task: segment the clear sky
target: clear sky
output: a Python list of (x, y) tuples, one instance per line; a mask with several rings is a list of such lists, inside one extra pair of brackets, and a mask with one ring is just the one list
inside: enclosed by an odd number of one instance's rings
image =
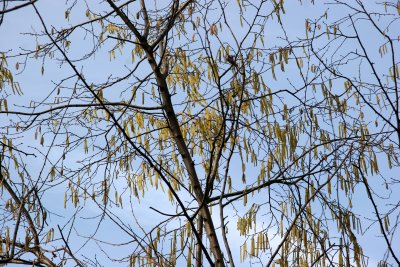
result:
[[(63, 183), (59, 185), (49, 186), (41, 199), (50, 212), (50, 223), (54, 226), (58, 224), (66, 226), (66, 232), (72, 223), (67, 220), (78, 211), (79, 224), (74, 225), (72, 248), (78, 255), (92, 257), (96, 254), (100, 262), (107, 262), (107, 257), (99, 251), (99, 247), (109, 250), (112, 257), (119, 258), (132, 248), (128, 245), (116, 247), (102, 242), (130, 242), (131, 238), (121, 230), (116, 230), (112, 221), (106, 220), (96, 229), (96, 222), (101, 221), (101, 207), (91, 202), (82, 208), (81, 202), (76, 209), (70, 201), (64, 210), (64, 196), (68, 183)], [(44, 62), (30, 58), (19, 57), (9, 58), (9, 67), (14, 70), (14, 78), (19, 82), (24, 93), (23, 97), (8, 96), (9, 110), (15, 110), (23, 106), (29, 106), (31, 101), (43, 101), (61, 80), (73, 74), (67, 64), (48, 59)], [(117, 60), (110, 61), (107, 53), (100, 54), (83, 61), (78, 61), (93, 45), (89, 35), (78, 34), (71, 36), (71, 47), (69, 54), (78, 68), (84, 73), (86, 79), (95, 83), (105, 82), (109, 78), (123, 75), (129, 71), (130, 55), (118, 56)], [(143, 235), (135, 221), (137, 219), (144, 230), (152, 229), (164, 217), (149, 208), (156, 207), (166, 213), (176, 212), (176, 207), (170, 205), (167, 197), (160, 189), (156, 190), (149, 186), (149, 191), (140, 202), (126, 194), (123, 199), (124, 205), (131, 208), (121, 209), (113, 209), (115, 220), (126, 223), (126, 228)], [(35, 31), (39, 33), (43, 30), (32, 7), (28, 6), (15, 12), (7, 13), (0, 28), (0, 52), (18, 55), (26, 49), (34, 50), (36, 45), (35, 38), (27, 33)], [(281, 16), (287, 35), (291, 38), (304, 37), (304, 26), (306, 18), (316, 19), (329, 8), (329, 15), (332, 20), (346, 15), (344, 9), (324, 4), (312, 5), (306, 1), (301, 5), (296, 1), (286, 1), (286, 14)], [(85, 2), (77, 1), (83, 8), (74, 8), (70, 21), (65, 19), (65, 1), (39, 0), (37, 5), (46, 24), (61, 28), (85, 20)], [(376, 238), (379, 232), (375, 224), (366, 234), (360, 238), (365, 253), (371, 256), (369, 266), (375, 266), (382, 256), (386, 248), (382, 238)], [(229, 207), (225, 212), (229, 219), (229, 239), (235, 259), (239, 258), (240, 245), (244, 240), (236, 229), (237, 214), (242, 214), (250, 207), (233, 209)], [(362, 216), (369, 217), (373, 215), (370, 203), (363, 200), (365, 192), (355, 192), (353, 202), (356, 212)], [(271, 45), (286, 43), (276, 36), (282, 36), (282, 31), (276, 21), (265, 29), (265, 41)], [(277, 76), (285, 77), (284, 81), (280, 80), (273, 81), (269, 73), (265, 73), (266, 79), (270, 79), (270, 88), (281, 88), (289, 85), (288, 78), (295, 70), (290, 68), (285, 75), (277, 72)], [(33, 157), (28, 157), (25, 163), (33, 177), (39, 177), (44, 166)], [(374, 39), (369, 40), (369, 25), (360, 27), (360, 35), (365, 37), (368, 48), (375, 52), (379, 44)], [(73, 167), (78, 167), (85, 156), (81, 146), (73, 152), (68, 160)], [(34, 146), (33, 130), (30, 135), (26, 135), (17, 140), (22, 146), (28, 149)], [(126, 81), (118, 91), (107, 92), (107, 97), (117, 99), (130, 84)], [(52, 161), (60, 157), (63, 149), (55, 147), (51, 149), (48, 158)], [(85, 238), (96, 232), (100, 233), (102, 240), (92, 239), (87, 243)], [(232, 174), (241, 173), (241, 165), (238, 160), (232, 170)], [(389, 197), (392, 203), (400, 202), (400, 196), (394, 192)], [(239, 20), (231, 17), (232, 23), (237, 26), (237, 35), (243, 34), (239, 26)], [(124, 187), (126, 181), (121, 179), (115, 182), (115, 188)], [(395, 172), (383, 169), (381, 175), (393, 177)], [(7, 117), (1, 115), (0, 128), (8, 123)], [(387, 65), (386, 58), (376, 62), (379, 68)], [(400, 249), (400, 237), (393, 241), (396, 248)], [(265, 196), (256, 194), (253, 201), (257, 202)], [(149, 67), (145, 67), (137, 76), (144, 76)], [(280, 242), (278, 237), (270, 245), (275, 246)], [(257, 227), (261, 229), (263, 225), (260, 217)], [(343, 49), (352, 51), (353, 47), (348, 46)], [(45, 140), (45, 144), (50, 144), (51, 138)], [(249, 262), (244, 262), (241, 266), (249, 266)], [(103, 2), (98, 8), (107, 7)], [(18, 61), (19, 70), (14, 69)], [(112, 48), (110, 44), (103, 51)], [(247, 170), (251, 176), (252, 167)], [(44, 75), (40, 74), (44, 65)], [(377, 181), (377, 189), (382, 184)], [(383, 205), (384, 199), (377, 202)], [(105, 140), (96, 140), (101, 144)], [(71, 80), (67, 85), (76, 82)], [(44, 40), (48, 37), (44, 36), (40, 40)], [(88, 220), (93, 216), (98, 218)], [(119, 266), (117, 262), (111, 265)], [(46, 153), (44, 147), (41, 152)], [(119, 265), (125, 266), (126, 262)], [(229, 42), (229, 36), (225, 39)], [(134, 211), (134, 217), (130, 209)], [(218, 216), (217, 212), (212, 216)]]

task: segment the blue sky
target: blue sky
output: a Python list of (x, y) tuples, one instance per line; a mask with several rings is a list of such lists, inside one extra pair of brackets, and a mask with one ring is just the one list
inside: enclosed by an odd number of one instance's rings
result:
[[(20, 72), (14, 70), (15, 78), (20, 84), (24, 93), (23, 97), (9, 96), (9, 109), (15, 110), (20, 106), (28, 106), (31, 100), (42, 101), (55, 87), (55, 83), (74, 73), (66, 64), (60, 64), (47, 59), (44, 64), (44, 75), (41, 74), (42, 61), (31, 59), (24, 65), (21, 57), (9, 60), (9, 66), (12, 70), (16, 63), (20, 61)], [(34, 30), (38, 32), (42, 30), (40, 23), (31, 6), (6, 15), (3, 23), (0, 27), (0, 51), (5, 51), (11, 54), (19, 54), (22, 48), (35, 49), (36, 44), (33, 37), (25, 34)], [(115, 214), (115, 218), (127, 223), (133, 231), (143, 234), (136, 223), (136, 217), (145, 230), (151, 229), (163, 217), (148, 208), (155, 207), (167, 213), (173, 213), (177, 208), (169, 203), (166, 195), (162, 193), (161, 189), (156, 190), (149, 187), (149, 191), (139, 204), (135, 197), (131, 200), (128, 194), (124, 195), (124, 206), (130, 207), (134, 210), (135, 218), (128, 209), (112, 209)], [(80, 255), (86, 255), (91, 258), (95, 253), (99, 260), (107, 261), (106, 256), (99, 252), (99, 246), (109, 250), (114, 258), (124, 254), (132, 249), (130, 245), (115, 247), (103, 243), (95, 238), (86, 244), (85, 237), (93, 233), (95, 222), (102, 219), (88, 220), (84, 218), (98, 215), (102, 210), (92, 202), (88, 203), (79, 213), (81, 219), (73, 232), (82, 234), (74, 236), (73, 249)], [(285, 5), (286, 13), (282, 18), (287, 33), (291, 38), (295, 36), (304, 37), (304, 26), (306, 18), (317, 18), (329, 7), (329, 16), (333, 21), (337, 18), (345, 16), (344, 12), (349, 12), (329, 5), (312, 5), (306, 1), (302, 5), (292, 2)], [(79, 70), (83, 70), (86, 79), (95, 83), (107, 81), (107, 77), (121, 75), (126, 73), (131, 62), (130, 56), (118, 56), (117, 60), (110, 61), (107, 54), (103, 53), (84, 61), (76, 61)], [(63, 208), (67, 182), (58, 186), (50, 187), (42, 199), (48, 209), (55, 212), (50, 218), (53, 225), (62, 224), (71, 225), (67, 220), (77, 209), (69, 202), (66, 209)], [(65, 27), (73, 23), (85, 20), (83, 12), (76, 12), (80, 8), (75, 8), (71, 15), (70, 22), (64, 19), (65, 9), (63, 1), (40, 0), (37, 5), (46, 23), (58, 27)], [(244, 240), (236, 229), (237, 214), (244, 214), (248, 209), (252, 201), (257, 202), (265, 196), (256, 194), (254, 198), (246, 208), (240, 207), (235, 210), (229, 207), (225, 212), (229, 217), (229, 241), (232, 246), (234, 257), (239, 259), (239, 246)], [(378, 232), (375, 224), (364, 237), (360, 237), (361, 242), (365, 244), (364, 252), (371, 256), (369, 266), (376, 266), (378, 260), (382, 258), (385, 248), (385, 244), (382, 239), (375, 238)], [(85, 54), (93, 44), (87, 36), (83, 41), (81, 33), (71, 37), (71, 48), (68, 54), (73, 59), (77, 59)], [(99, 229), (103, 241), (113, 242), (117, 235), (119, 242), (129, 241), (130, 237), (119, 230), (115, 230), (113, 223), (106, 219), (101, 225)], [(360, 192), (356, 191), (353, 203), (358, 213), (366, 216), (371, 216), (371, 207), (369, 203), (363, 200), (365, 194), (360, 187)], [(271, 88), (281, 88), (288, 85), (288, 80), (295, 69), (289, 68), (285, 74), (277, 72), (278, 81), (273, 81), (269, 71), (264, 74)], [(283, 34), (276, 21), (271, 26), (265, 29), (265, 39), (271, 46), (286, 43), (276, 37)], [(367, 40), (368, 48), (375, 52), (379, 43), (369, 39), (370, 26), (361, 26), (360, 31), (361, 35)], [(30, 157), (26, 163), (33, 177), (38, 176), (43, 165)], [(67, 160), (73, 166), (78, 167), (76, 161), (84, 157), (84, 150), (81, 146), (73, 152)], [(19, 139), (21, 146), (26, 148), (37, 145), (37, 141), (33, 141), (33, 130), (30, 134)], [(117, 92), (107, 92), (107, 97), (118, 99), (121, 93), (132, 85), (125, 81)], [(60, 157), (62, 150), (54, 147), (49, 155), (50, 160), (55, 160)], [(238, 156), (231, 171), (233, 176), (241, 172)], [(386, 170), (382, 169), (382, 176), (395, 177), (396, 170)], [(116, 187), (124, 187), (126, 181), (121, 179), (114, 182)], [(257, 169), (250, 166), (247, 169), (247, 176), (252, 176)], [(235, 17), (230, 17), (235, 29), (239, 27), (239, 21)], [(393, 203), (399, 201), (399, 197), (394, 192), (390, 197)], [(379, 68), (386, 66), (386, 57), (378, 63)], [(261, 230), (263, 218), (259, 218), (257, 227)], [(148, 70), (145, 66), (143, 71), (138, 74), (144, 76)], [(275, 245), (279, 243), (279, 237), (270, 242)], [(395, 247), (400, 248), (400, 241), (394, 241)], [(378, 190), (382, 186), (378, 179), (376, 183)], [(241, 266), (249, 266), (249, 262), (244, 262)], [(353, 49), (353, 47), (345, 47), (344, 51)], [(45, 145), (49, 144), (50, 140), (46, 138)], [(233, 185), (240, 188), (241, 182)], [(240, 36), (242, 32), (238, 30), (236, 35)], [(179, 95), (174, 100), (179, 103)], [(1, 125), (8, 123), (2, 119)], [(100, 144), (105, 140), (95, 140)], [(226, 36), (226, 42), (232, 40)], [(112, 47), (105, 46), (104, 51)], [(218, 216), (215, 208), (214, 216)], [(72, 79), (68, 84), (73, 84)], [(83, 2), (78, 3), (83, 6)], [(385, 203), (383, 199), (381, 204)]]

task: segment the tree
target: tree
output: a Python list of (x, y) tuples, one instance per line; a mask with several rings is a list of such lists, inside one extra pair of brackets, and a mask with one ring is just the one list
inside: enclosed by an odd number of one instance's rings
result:
[[(106, 266), (110, 264), (137, 266), (234, 266), (254, 264), (264, 266), (394, 266), (400, 263), (398, 228), (400, 209), (398, 196), (400, 140), (398, 30), (400, 2), (390, 1), (374, 4), (357, 1), (320, 4), (277, 1), (192, 1), (119, 1), (107, 0), (96, 3), (79, 1), (67, 2), (63, 8), (64, 21), (58, 14), (59, 3), (40, 1), (26, 1), (7, 11), (9, 18), (23, 14), (36, 19), (33, 29), (21, 36), (24, 46), (17, 47), (12, 41), (3, 49), (0, 63), (1, 171), (1, 229), (0, 262), (44, 266)], [(313, 18), (295, 17), (301, 8), (320, 12)], [(0, 28), (17, 37), (6, 19)], [(305, 22), (305, 29), (298, 33), (291, 23)], [(370, 250), (372, 242), (381, 247), (377, 253)]]

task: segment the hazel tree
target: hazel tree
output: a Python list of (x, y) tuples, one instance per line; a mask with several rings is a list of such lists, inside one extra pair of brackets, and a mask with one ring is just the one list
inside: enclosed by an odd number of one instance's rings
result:
[[(0, 216), (0, 262), (41, 266), (105, 266), (117, 264), (123, 266), (345, 266), (396, 266), (400, 264), (399, 221), (400, 216), (399, 181), (400, 131), (399, 92), (399, 25), (400, 5), (398, 1), (371, 3), (358, 0), (321, 2), (192, 0), (148, 1), (141, 0), (69, 1), (58, 3), (43, 0), (14, 2), (2, 0), (0, 31), (11, 37), (0, 45), (0, 119), (1, 126), (0, 181), (1, 185)], [(22, 18), (21, 13), (32, 23), (18, 33), (11, 22)]]

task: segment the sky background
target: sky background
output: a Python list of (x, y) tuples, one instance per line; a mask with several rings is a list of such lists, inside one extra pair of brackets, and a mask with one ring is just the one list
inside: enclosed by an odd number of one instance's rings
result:
[[(26, 66), (18, 59), (20, 63), (20, 71), (14, 71), (14, 77), (20, 84), (24, 93), (23, 97), (9, 96), (9, 110), (16, 110), (20, 106), (28, 106), (31, 100), (40, 101), (55, 87), (54, 83), (73, 73), (65, 64), (61, 67), (53, 61), (48, 60), (44, 63), (45, 69), (45, 75), (41, 75), (42, 60), (28, 59)], [(0, 27), (0, 51), (18, 54), (21, 48), (29, 48), (34, 50), (35, 44), (33, 37), (25, 34), (34, 31), (41, 32), (42, 28), (32, 7), (28, 7), (5, 15), (3, 23)], [(346, 15), (342, 10), (328, 5), (312, 5), (306, 2), (301, 5), (294, 1), (289, 3), (285, 4), (286, 14), (281, 16), (289, 36), (304, 36), (304, 23), (306, 18), (318, 18), (327, 8), (331, 8), (329, 15), (332, 19)], [(130, 56), (122, 56), (111, 62), (107, 56), (100, 55), (94, 60), (80, 61), (76, 62), (78, 68), (83, 70), (88, 81), (100, 82), (112, 74), (117, 75), (124, 73), (127, 69), (121, 70), (121, 66), (130, 64)], [(136, 202), (129, 203), (129, 197), (124, 200), (125, 205), (132, 206), (137, 217), (145, 227), (151, 227), (162, 217), (149, 209), (149, 207), (156, 207), (165, 212), (174, 212), (174, 208), (170, 205), (166, 196), (159, 190), (150, 189), (146, 197), (142, 199), (139, 207)], [(64, 1), (39, 0), (37, 5), (47, 25), (54, 25), (58, 28), (67, 26), (78, 21), (84, 21), (84, 12), (73, 12), (69, 23), (65, 18)], [(46, 193), (43, 200), (49, 210), (55, 211), (50, 218), (52, 223), (62, 222), (77, 210), (69, 202), (64, 210), (64, 200), (65, 186), (59, 186), (49, 189)], [(382, 256), (385, 246), (383, 239), (374, 238), (378, 230), (369, 232), (360, 239), (366, 254), (371, 256), (369, 266), (376, 266), (377, 262)], [(236, 211), (228, 207), (225, 214), (230, 217), (229, 238), (235, 259), (239, 258), (239, 244), (243, 241), (236, 229)], [(106, 258), (99, 251), (98, 240), (84, 244), (84, 238), (76, 238), (74, 249), (78, 255), (97, 255), (100, 262)], [(72, 43), (69, 55), (76, 59), (83, 55), (91, 45), (90, 41), (81, 42), (78, 36), (71, 39)], [(102, 238), (111, 242), (117, 237), (124, 236), (109, 222), (103, 222), (99, 230), (103, 232)], [(83, 236), (93, 234), (95, 223), (91, 220), (82, 219), (76, 227)], [(277, 37), (283, 33), (278, 27), (266, 28), (265, 42), (282, 43)], [(99, 208), (90, 203), (79, 211), (81, 218), (88, 218), (99, 213)], [(357, 198), (357, 193), (354, 202), (357, 211), (361, 214), (371, 212), (370, 203)], [(132, 220), (132, 213), (123, 209), (115, 209), (116, 214), (121, 221), (127, 221), (134, 227), (138, 227)], [(130, 246), (114, 247), (101, 244), (105, 250), (108, 246), (114, 256), (125, 255)], [(42, 165), (31, 157), (27, 163), (32, 174), (39, 175)], [(19, 140), (22, 145), (29, 148), (33, 139), (31, 135)], [(371, 40), (367, 41), (370, 51), (375, 51), (379, 43)], [(368, 40), (369, 27), (363, 27), (359, 32)], [(50, 157), (55, 159), (63, 152), (53, 148)], [(83, 153), (83, 149), (74, 151), (78, 159)], [(12, 70), (17, 61), (10, 60), (9, 66)], [(396, 247), (400, 249), (400, 238), (394, 241)], [(241, 173), (239, 164), (232, 170)], [(239, 25), (239, 21), (231, 17), (233, 23)], [(390, 198), (399, 199), (399, 195), (393, 194)], [(248, 262), (244, 262), (241, 266), (249, 266)], [(126, 183), (122, 179), (117, 183)], [(278, 80), (274, 86), (279, 86)], [(78, 248), (85, 244), (85, 248)], [(128, 243), (129, 238), (124, 237)], [(393, 176), (393, 172), (387, 173)], [(245, 211), (239, 209), (239, 213)], [(261, 222), (258, 227), (262, 227)]]

